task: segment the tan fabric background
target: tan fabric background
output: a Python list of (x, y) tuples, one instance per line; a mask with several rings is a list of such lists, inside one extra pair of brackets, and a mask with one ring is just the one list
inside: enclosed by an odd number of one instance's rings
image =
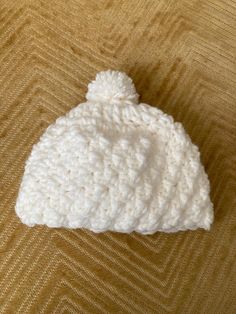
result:
[[(205, 313), (209, 314), (236, 313), (236, 205), (235, 201), (236, 181), (236, 28), (236, 0), (159, 0), (154, 1), (134, 0), (121, 1), (77, 0), (46, 0), (18, 1), (0, 0), (0, 207), (0, 313), (178, 313)], [(200, 147), (202, 159), (210, 178), (212, 190), (211, 195), (215, 208), (215, 222), (210, 232), (199, 231), (170, 234), (157, 233), (153, 236), (127, 235), (108, 233), (97, 235), (87, 231), (51, 230), (44, 227), (28, 228), (21, 224), (15, 215), (14, 206), (26, 159), (32, 147), (47, 126), (84, 99), (87, 84), (94, 76), (96, 72), (107, 68), (125, 70), (133, 79), (143, 101), (160, 108), (182, 122), (194, 142)]]

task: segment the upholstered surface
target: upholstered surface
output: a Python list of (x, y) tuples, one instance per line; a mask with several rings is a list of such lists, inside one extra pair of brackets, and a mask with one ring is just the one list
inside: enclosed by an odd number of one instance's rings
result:
[[(16, 1), (0, 0), (0, 260), (0, 313), (200, 313), (236, 313), (236, 209), (235, 195), (236, 185), (235, 153), (236, 149), (236, 48), (236, 0), (201, 1), (197, 0), (124, 1), (46, 0)], [(215, 209), (215, 221), (210, 232), (199, 230), (170, 234), (158, 233), (145, 237), (134, 233), (129, 235), (114, 233), (95, 234), (85, 230), (50, 229), (45, 227), (29, 228), (21, 224), (14, 211), (14, 207), (24, 169), (24, 164), (34, 144), (50, 123), (84, 100), (87, 85), (97, 72), (108, 68), (126, 71), (133, 79), (142, 101), (160, 108), (182, 123), (194, 142), (200, 148), (201, 158), (211, 181), (211, 196)]]

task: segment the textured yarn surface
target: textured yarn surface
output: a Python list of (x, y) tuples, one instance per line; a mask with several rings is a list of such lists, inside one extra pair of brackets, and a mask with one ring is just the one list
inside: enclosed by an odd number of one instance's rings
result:
[[(235, 54), (236, 30), (235, 26), (236, 10), (236, 0), (113, 0), (0, 0), (0, 314), (114, 314), (236, 314), (236, 162), (235, 157), (236, 135), (236, 65)], [(49, 228), (45, 225), (29, 228), (20, 221), (15, 212), (15, 205), (24, 172), (25, 163), (36, 143), (49, 125), (84, 101), (88, 86), (97, 73), (107, 69), (122, 70), (132, 78), (140, 97), (139, 102), (149, 104), (172, 116), (174, 120), (181, 123), (194, 144), (198, 146), (201, 153), (201, 161), (209, 178), (211, 189), (210, 195), (214, 206), (214, 221), (209, 232), (201, 229), (173, 233), (157, 232), (151, 235), (104, 232), (96, 234), (86, 229)]]
[(98, 74), (95, 81), (90, 84), (87, 95), (88, 103), (80, 104), (64, 117), (59, 118), (54, 125), (50, 126), (33, 149), (27, 163), (16, 206), (16, 211), (22, 222), (30, 226), (37, 224), (45, 224), (50, 227), (86, 228), (96, 232), (111, 231), (128, 232), (135, 231), (146, 234), (151, 234), (157, 231), (171, 232), (201, 227), (208, 230), (213, 219), (212, 205), (209, 196), (209, 182), (200, 161), (198, 148), (192, 144), (180, 123), (174, 123), (173, 118), (160, 111), (145, 104), (136, 105), (137, 95), (131, 80), (126, 74), (116, 71), (106, 71)]

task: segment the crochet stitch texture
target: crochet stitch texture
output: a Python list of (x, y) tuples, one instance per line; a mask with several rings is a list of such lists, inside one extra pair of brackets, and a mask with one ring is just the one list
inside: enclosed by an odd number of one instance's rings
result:
[(132, 81), (125, 73), (110, 70), (97, 74), (95, 81), (89, 84), (86, 103), (80, 104), (63, 117), (58, 118), (55, 123), (48, 128), (34, 148), (27, 162), (16, 205), (16, 212), (22, 222), (30, 226), (42, 224), (52, 227), (86, 228), (98, 233), (109, 230), (128, 233), (135, 231), (145, 234), (151, 234), (157, 231), (174, 232), (180, 230), (201, 228), (209, 229), (213, 219), (213, 208), (209, 195), (209, 181), (200, 160), (199, 150), (192, 142), (180, 123), (174, 122), (172, 117), (155, 108), (145, 104), (138, 104), (138, 96)]

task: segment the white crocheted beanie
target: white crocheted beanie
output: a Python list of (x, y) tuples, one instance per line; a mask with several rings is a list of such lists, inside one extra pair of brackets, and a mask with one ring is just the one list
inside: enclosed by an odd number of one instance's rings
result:
[(24, 224), (31, 226), (42, 224), (52, 227), (86, 228), (95, 232), (112, 231), (129, 233), (133, 231), (145, 234), (151, 234), (157, 231), (174, 232), (180, 230), (201, 228), (209, 229), (213, 219), (213, 208), (209, 195), (209, 181), (200, 160), (198, 148), (193, 144), (180, 123), (174, 122), (172, 117), (155, 108), (145, 104), (138, 104), (138, 96), (132, 81), (124, 72), (110, 71), (98, 73), (94, 82), (88, 85), (87, 102), (79, 105), (64, 116), (57, 119), (53, 125), (49, 126), (33, 149), (27, 162), (16, 205), (16, 213)]

